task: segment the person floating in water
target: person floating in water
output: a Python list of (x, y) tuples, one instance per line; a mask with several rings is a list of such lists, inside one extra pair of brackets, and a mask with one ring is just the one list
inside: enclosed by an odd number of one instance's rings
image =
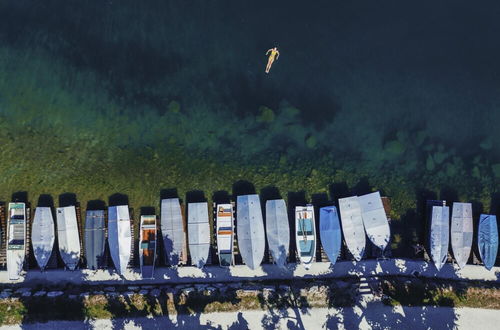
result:
[(266, 68), (266, 73), (270, 73), (269, 72), (273, 63), (276, 58), (276, 60), (278, 59), (280, 54), (277, 48), (278, 47), (276, 47), (269, 49), (266, 53), (266, 57), (270, 52), (271, 54), (269, 55), (268, 62)]

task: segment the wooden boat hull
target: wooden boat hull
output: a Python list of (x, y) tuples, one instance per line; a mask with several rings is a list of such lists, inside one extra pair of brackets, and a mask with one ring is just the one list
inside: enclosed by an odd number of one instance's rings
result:
[(226, 267), (230, 266), (234, 264), (233, 243), (234, 229), (233, 208), (233, 204), (216, 204), (216, 227), (217, 249), (219, 258), (219, 262), (220, 266)]
[(45, 269), (52, 254), (55, 238), (54, 220), (52, 215), (52, 211), (50, 207), (37, 207), (35, 210), (35, 214), (32, 226), (31, 239), (34, 255), (38, 265), (41, 270)]
[(276, 200), (268, 200), (266, 203), (266, 231), (269, 250), (274, 261), (278, 266), (283, 267), (286, 265), (287, 259), (289, 253), (290, 237), (290, 233), (288, 217), (286, 205), (284, 199), (280, 199)]
[(108, 239), (111, 258), (118, 274), (122, 275), (125, 273), (129, 263), (130, 262), (132, 241), (130, 218), (128, 205), (121, 205), (119, 206), (113, 206), (108, 208)]
[(69, 206), (57, 208), (56, 214), (59, 251), (62, 259), (68, 269), (73, 270), (77, 268), (80, 260), (80, 243), (77, 219), (75, 206)]
[(154, 278), (154, 270), (156, 258), (157, 229), (156, 219), (156, 215), (142, 215), (141, 218), (140, 232), (139, 243), (139, 250), (140, 260), (141, 274), (142, 278), (147, 278), (151, 279)]
[(104, 210), (90, 210), (86, 212), (85, 230), (84, 235), (86, 262), (87, 261), (87, 269), (98, 269), (106, 267), (105, 248), (105, 230), (106, 230)]
[(255, 194), (251, 195), (237, 196), (237, 231), (238, 247), (244, 263), (251, 269), (257, 269), (260, 265), (263, 259), (265, 250), (265, 236), (263, 220), (259, 196)]
[(323, 248), (329, 259), (332, 264), (335, 264), (337, 260), (340, 253), (341, 245), (341, 232), (339, 218), (336, 206), (328, 206), (320, 209), (320, 237)]

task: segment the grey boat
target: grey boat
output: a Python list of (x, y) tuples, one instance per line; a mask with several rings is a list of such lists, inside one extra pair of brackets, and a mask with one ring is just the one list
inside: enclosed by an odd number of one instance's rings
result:
[(106, 267), (105, 260), (105, 229), (106, 231), (104, 210), (90, 210), (86, 212), (84, 238), (86, 259), (87, 263), (87, 268), (92, 269), (97, 269)]
[(265, 237), (263, 220), (259, 196), (255, 194), (251, 195), (237, 196), (237, 237), (239, 250), (243, 261), (249, 268), (254, 269), (258, 268), (260, 265), (264, 256), (265, 246)]
[(210, 233), (208, 213), (208, 204), (205, 202), (198, 203), (188, 203), (188, 234), (189, 250), (191, 257), (191, 261), (192, 265), (202, 268), (206, 263), (209, 255), (210, 241)]
[(54, 222), (51, 209), (50, 207), (37, 207), (35, 210), (35, 214), (32, 226), (32, 232), (31, 239), (35, 258), (40, 269), (44, 271), (52, 254), (55, 238), (55, 233)]
[(163, 239), (164, 248), (166, 260), (166, 264), (172, 266), (176, 266), (180, 264), (185, 264), (187, 259), (187, 249), (186, 238), (180, 203), (178, 198), (171, 198), (161, 200), (161, 228)]
[(269, 250), (274, 261), (278, 266), (283, 267), (285, 266), (289, 252), (290, 238), (290, 231), (287, 210), (285, 202), (282, 198), (277, 200), (268, 200), (266, 203), (266, 231)]

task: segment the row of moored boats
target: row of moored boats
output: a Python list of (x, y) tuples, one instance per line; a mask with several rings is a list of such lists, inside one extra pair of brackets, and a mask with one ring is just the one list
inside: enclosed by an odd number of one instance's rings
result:
[[(312, 205), (295, 207), (295, 226), (292, 230), (295, 237), (298, 261), (308, 270), (315, 260), (317, 245), (321, 244), (331, 263), (335, 263), (340, 253), (343, 234), (347, 248), (356, 261), (361, 260), (365, 252), (366, 238), (383, 252), (390, 241), (390, 227), (379, 191), (364, 195), (338, 199), (340, 218), (336, 206), (321, 207), (319, 211), (319, 241), (316, 228), (315, 211)], [(267, 200), (265, 206), (265, 226), (259, 196), (253, 194), (237, 196), (235, 223), (232, 203), (214, 205), (215, 238), (219, 263), (223, 267), (234, 266), (235, 240), (237, 236), (237, 247), (243, 262), (251, 269), (257, 269), (264, 258), (266, 239), (273, 262), (284, 268), (290, 252), (290, 228), (286, 204), (283, 199)], [(161, 217), (158, 225), (156, 215), (142, 215), (140, 219), (139, 240), (139, 255), (142, 278), (153, 278), (158, 251), (157, 242), (162, 241), (165, 254), (165, 264), (175, 266), (187, 263), (189, 253), (191, 264), (201, 268), (206, 264), (210, 254), (211, 236), (208, 206), (207, 202), (187, 203), (187, 226), (185, 226), (180, 200), (175, 198), (161, 200)], [(83, 238), (87, 269), (106, 268), (106, 241), (114, 267), (119, 274), (123, 274), (130, 263), (133, 247), (133, 238), (128, 205), (109, 206), (107, 221), (104, 210), (87, 210)], [(59, 253), (67, 269), (73, 270), (79, 266), (81, 257), (80, 236), (75, 206), (56, 208), (56, 227), (54, 223), (51, 207), (36, 207), (33, 221), (31, 239), (34, 255), (40, 269), (44, 270), (53, 252), (57, 229)], [(7, 267), (10, 280), (18, 279), (22, 270), (25, 258), (27, 232), (26, 207), (24, 203), (9, 203), (7, 239)], [(428, 201), (431, 207), (430, 246), (431, 256), (438, 271), (446, 261), (450, 234), (449, 207), (442, 201)], [(470, 203), (453, 203), (451, 234), (453, 253), (459, 266), (463, 267), (468, 260), (472, 244), (472, 208)], [(478, 248), (486, 268), (491, 269), (495, 261), (498, 247), (498, 235), (495, 215), (481, 215), (478, 231)]]

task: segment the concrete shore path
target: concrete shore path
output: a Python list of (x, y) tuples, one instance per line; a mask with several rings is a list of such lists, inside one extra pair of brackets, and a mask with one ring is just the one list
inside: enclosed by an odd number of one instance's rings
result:
[(37, 270), (30, 270), (19, 281), (9, 281), (7, 271), (0, 271), (0, 284), (43, 285), (79, 284), (99, 284), (116, 285), (132, 283), (137, 284), (168, 284), (201, 283), (232, 282), (289, 279), (330, 279), (350, 277), (393, 276), (418, 276), (432, 278), (478, 280), (485, 281), (500, 282), (500, 267), (495, 267), (489, 271), (479, 265), (468, 265), (460, 270), (456, 265), (448, 263), (439, 271), (431, 264), (424, 261), (405, 259), (389, 259), (383, 260), (369, 259), (358, 262), (344, 261), (337, 262), (333, 267), (329, 262), (322, 262), (314, 263), (310, 270), (305, 270), (303, 266), (295, 264), (288, 264), (286, 269), (281, 269), (275, 265), (265, 264), (254, 271), (244, 265), (240, 265), (227, 268), (216, 266), (207, 266), (202, 269), (190, 266), (176, 268), (158, 267), (155, 271), (155, 279), (141, 279), (138, 269), (128, 269), (122, 277), (112, 270), (100, 270), (96, 271), (86, 270), (65, 271), (60, 269), (41, 272)]
[(52, 321), (45, 323), (26, 324), (0, 327), (0, 329), (152, 329), (168, 329), (172, 328), (195, 329), (336, 329), (464, 329), (479, 329), (484, 330), (497, 329), (500, 321), (500, 313), (496, 310), (465, 308), (433, 307), (392, 307), (378, 303), (367, 306), (358, 306), (346, 308), (316, 308), (304, 310), (298, 309), (291, 309), (275, 311), (264, 311), (222, 312), (197, 315), (181, 315), (166, 317), (102, 320), (84, 322), (78, 321)]

